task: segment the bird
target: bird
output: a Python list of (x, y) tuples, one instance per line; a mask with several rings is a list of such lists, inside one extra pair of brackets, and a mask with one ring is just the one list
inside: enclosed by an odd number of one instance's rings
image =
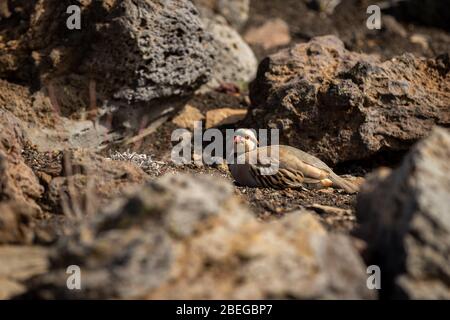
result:
[[(295, 189), (318, 189), (330, 187), (343, 189), (346, 193), (354, 193), (358, 192), (358, 187), (335, 174), (331, 168), (318, 158), (299, 149), (285, 145), (275, 145), (262, 147), (258, 147), (258, 141), (253, 130), (240, 128), (234, 132), (233, 139), (234, 148), (232, 150), (234, 161), (228, 161), (228, 167), (230, 172), (236, 182), (241, 186), (254, 187), (262, 187), (278, 189), (292, 188)], [(270, 157), (278, 151), (278, 156)], [(272, 170), (276, 164), (276, 170)]]

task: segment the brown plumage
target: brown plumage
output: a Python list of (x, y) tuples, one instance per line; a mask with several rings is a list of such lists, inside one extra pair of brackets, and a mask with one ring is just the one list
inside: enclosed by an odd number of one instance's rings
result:
[(246, 152), (238, 157), (241, 164), (229, 164), (229, 168), (236, 182), (242, 185), (253, 187), (290, 188), (312, 187), (313, 188), (336, 187), (343, 189), (349, 193), (354, 193), (358, 191), (358, 187), (335, 174), (332, 169), (319, 159), (307, 153), (293, 147), (282, 145), (278, 145), (279, 155), (277, 163), (279, 169), (272, 172), (274, 174), (262, 174), (269, 169), (268, 161), (264, 161), (264, 155), (271, 156), (274, 146), (262, 147)]

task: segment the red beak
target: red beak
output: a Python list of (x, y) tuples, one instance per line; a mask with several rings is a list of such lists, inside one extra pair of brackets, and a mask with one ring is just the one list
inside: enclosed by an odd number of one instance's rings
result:
[(234, 136), (234, 143), (238, 143), (241, 142), (242, 138), (243, 137), (238, 136)]

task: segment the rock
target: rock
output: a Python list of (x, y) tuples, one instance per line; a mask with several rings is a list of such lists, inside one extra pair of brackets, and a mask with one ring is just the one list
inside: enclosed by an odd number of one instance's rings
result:
[(390, 173), (386, 169), (372, 175), (362, 189), (357, 202), (357, 218), (360, 225), (359, 235), (368, 243), (368, 263), (380, 266), (382, 273), (382, 296), (389, 298), (434, 299), (450, 299), (450, 179), (448, 174), (450, 170), (450, 132), (442, 128), (435, 128), (427, 138), (417, 144), (406, 157), (400, 167)]
[(398, 36), (404, 38), (408, 37), (408, 33), (403, 25), (400, 24), (393, 16), (387, 15), (383, 15), (382, 20), (382, 28), (388, 32), (388, 34), (392, 34), (394, 36)]
[(318, 204), (314, 204), (306, 208), (316, 211), (320, 213), (324, 213), (330, 215), (351, 216), (352, 214), (352, 210), (348, 209), (343, 209), (335, 207), (327, 206)]
[(172, 119), (172, 122), (179, 127), (189, 129), (193, 131), (195, 122), (197, 122), (201, 121), (205, 119), (205, 117), (200, 111), (200, 110), (195, 107), (190, 105), (191, 104), (187, 104), (184, 108), (176, 117)]
[[(170, 299), (251, 299), (274, 298), (373, 298), (373, 293), (366, 288), (366, 276), (363, 264), (347, 236), (328, 234), (319, 222), (309, 212), (296, 212), (274, 223), (262, 223), (255, 218), (234, 194), (234, 187), (218, 177), (182, 175), (178, 174), (165, 176), (148, 184), (126, 200), (117, 202), (113, 208), (100, 215), (88, 217), (79, 231), (60, 240), (50, 259), (50, 271), (30, 282), (28, 296), (44, 298), (125, 298)], [(69, 291), (64, 289), (67, 278), (65, 271), (68, 265), (79, 265), (82, 273), (82, 291)]]
[(407, 54), (381, 63), (376, 57), (347, 51), (340, 40), (333, 36), (316, 37), (307, 43), (299, 44), (270, 56), (261, 62), (256, 80), (251, 84), (250, 93), (252, 104), (246, 122), (247, 126), (255, 128), (280, 128), (280, 142), (298, 147), (319, 157), (332, 165), (343, 161), (367, 159), (383, 152), (403, 152), (409, 149), (414, 142), (427, 135), (435, 124), (446, 126), (450, 125), (450, 98), (446, 91), (450, 84), (448, 59), (440, 58), (427, 60)]
[(316, 10), (320, 11), (318, 12), (323, 12), (329, 15), (333, 14), (333, 13), (335, 9), (341, 2), (341, 0), (308, 0), (308, 4)]
[(257, 60), (252, 50), (241, 37), (238, 32), (231, 28), (221, 16), (216, 16), (212, 18), (203, 17), (205, 27), (212, 35), (214, 39), (213, 45), (215, 49), (215, 63), (213, 68), (211, 80), (202, 88), (202, 92), (217, 88), (224, 83), (247, 83), (254, 79), (257, 68)]
[(221, 108), (219, 109), (215, 109), (207, 111), (206, 116), (206, 126), (205, 124), (206, 129), (217, 127), (224, 125), (234, 124), (244, 119), (247, 113), (246, 109)]
[(196, 89), (209, 80), (213, 60), (210, 35), (204, 29), (194, 5), (188, 0), (177, 0), (159, 1), (155, 0), (95, 1), (77, 2), (82, 10), (82, 30), (68, 30), (66, 24), (67, 16), (66, 9), (73, 2), (68, 0), (46, 0), (38, 2), (28, 18), (29, 28), (21, 32), (11, 32), (4, 40), (6, 46), (0, 55), (0, 76), (30, 82), (29, 74), (33, 75), (32, 81), (42, 81), (46, 86), (53, 83), (71, 93), (73, 98), (66, 97), (69, 102), (81, 104), (78, 96), (85, 92), (91, 80), (96, 81), (98, 96), (104, 101), (115, 101), (115, 105), (147, 103), (154, 100), (191, 95)]
[(429, 42), (426, 36), (419, 34), (413, 34), (410, 38), (410, 40), (411, 42), (419, 45), (425, 50), (429, 49)]
[(249, 17), (250, 5), (250, 0), (193, 0), (194, 4), (199, 8), (203, 15), (210, 16), (215, 14), (223, 16), (227, 21), (231, 27), (238, 31), (242, 29)]
[(43, 273), (47, 270), (48, 264), (48, 250), (40, 247), (22, 246), (0, 246), (0, 261), (2, 262), (0, 265), (0, 300), (5, 300), (24, 293), (26, 289), (23, 282), (32, 277)]
[(291, 42), (289, 27), (285, 21), (279, 18), (267, 20), (262, 26), (256, 28), (254, 27), (248, 29), (244, 36), (245, 41), (251, 45), (257, 45), (261, 46), (265, 50), (269, 50), (277, 47), (286, 45)]
[(44, 191), (38, 180), (31, 169), (26, 165), (22, 156), (22, 149), (26, 139), (23, 125), (21, 121), (8, 112), (0, 109), (0, 244), (9, 243), (31, 243), (34, 237), (31, 230), (33, 225), (31, 219), (38, 216), (41, 212), (41, 210), (37, 203)]
[(125, 194), (129, 190), (144, 183), (147, 178), (147, 176), (143, 170), (133, 163), (128, 161), (116, 161), (102, 157), (88, 150), (80, 149), (69, 151), (64, 152), (63, 168), (63, 172), (62, 176), (53, 178), (48, 187), (47, 197), (49, 205), (57, 212), (66, 214), (64, 205), (69, 205), (74, 210), (78, 210), (73, 207), (78, 205), (81, 214), (85, 215), (93, 214), (116, 199)]
[(21, 85), (10, 83), (0, 79), (0, 109), (7, 110), (23, 122), (33, 124), (40, 127), (44, 126), (53, 127), (57, 121), (58, 116), (52, 106), (49, 98), (39, 91), (31, 93), (29, 88)]
[(11, 15), (11, 13), (9, 9), (8, 2), (4, 0), (0, 1), (0, 21), (3, 18), (9, 18)]
[(37, 207), (29, 206), (24, 202), (16, 201), (2, 201), (0, 204), (0, 245), (5, 244), (31, 244), (34, 242), (36, 234), (35, 235), (36, 221), (32, 218), (36, 217)]
[(420, 24), (424, 24), (428, 25), (442, 28), (446, 30), (450, 30), (450, 13), (448, 9), (448, 4), (446, 1), (424, 0), (408, 0), (404, 1), (399, 1), (398, 6), (391, 10), (400, 17), (406, 20), (413, 21)]

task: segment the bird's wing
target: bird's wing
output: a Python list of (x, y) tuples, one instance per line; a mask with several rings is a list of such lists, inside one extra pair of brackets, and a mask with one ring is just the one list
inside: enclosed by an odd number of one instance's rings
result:
[(329, 166), (322, 161), (316, 157), (301, 150), (290, 146), (280, 145), (280, 151), (281, 149), (284, 154), (289, 154), (296, 157), (298, 159), (307, 164), (323, 170), (330, 173), (332, 170)]
[[(301, 187), (305, 178), (303, 172), (299, 170), (292, 170), (283, 165), (282, 167), (278, 158), (274, 159), (270, 159), (270, 163), (267, 158), (263, 155), (256, 150), (245, 154), (245, 162), (251, 176), (257, 185), (265, 187), (276, 188), (282, 188), (289, 187), (294, 188)], [(240, 161), (243, 161), (242, 157)]]
[[(304, 184), (314, 184), (319, 183), (325, 179), (330, 179), (333, 184), (351, 193), (357, 192), (357, 187), (336, 175), (326, 164), (317, 158), (298, 149), (292, 147), (280, 145), (276, 146), (261, 147), (253, 151), (244, 154), (245, 162), (248, 166), (251, 175), (258, 185), (275, 188), (280, 187), (298, 187)], [(278, 148), (278, 157), (276, 154), (276, 148)]]
[(319, 159), (301, 150), (288, 146), (280, 145), (279, 148), (280, 168), (285, 166), (291, 170), (300, 170), (304, 175), (304, 183), (315, 183), (314, 181), (326, 179), (331, 180), (334, 185), (339, 187), (350, 193), (354, 193), (358, 191), (358, 187), (335, 174), (332, 169)]
[[(290, 147), (281, 145), (279, 146), (275, 146), (261, 147), (257, 149), (258, 153), (258, 159), (265, 157), (278, 164), (279, 169), (286, 170), (296, 175), (300, 174), (303, 175), (304, 179), (321, 180), (327, 178), (332, 170), (327, 165), (315, 157), (297, 149)], [(257, 166), (262, 166), (260, 161), (258, 161)], [(278, 157), (276, 154), (276, 147), (278, 147)]]

